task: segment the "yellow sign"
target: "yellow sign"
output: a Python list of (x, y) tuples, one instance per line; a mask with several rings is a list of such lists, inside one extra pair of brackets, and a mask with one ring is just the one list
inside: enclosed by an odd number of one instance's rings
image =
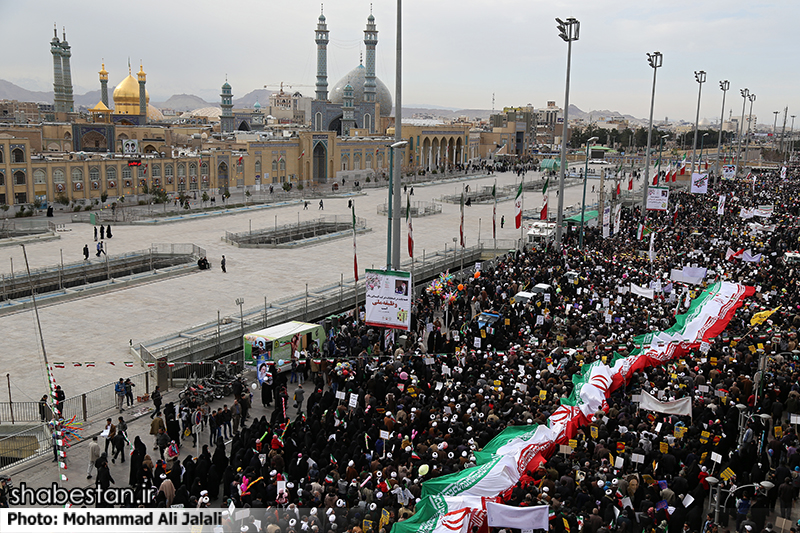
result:
[(738, 342), (736, 341), (731, 341), (730, 343), (730, 347), (732, 348), (737, 346), (738, 344)]
[(717, 366), (717, 358), (715, 357), (711, 357), (709, 361), (711, 365)]
[(678, 375), (674, 373), (673, 373), (671, 374), (670, 375), (671, 379), (676, 380), (678, 379)]
[(509, 326), (510, 324), (510, 319), (506, 318), (504, 323), (505, 323), (506, 326)]
[(782, 437), (782, 427), (780, 426), (775, 426), (774, 428), (774, 432), (776, 439), (781, 439)]
[(723, 472), (720, 473), (720, 477), (726, 481), (735, 476), (735, 474), (730, 468), (726, 468)]
[(546, 400), (547, 392), (545, 389), (541, 389), (539, 393), (539, 397), (542, 401)]
[(661, 453), (668, 453), (669, 451), (669, 444), (665, 442), (660, 442), (660, 445), (659, 443)]
[(481, 335), (482, 338), (486, 338), (486, 333), (485, 329), (481, 329), (480, 331)]
[(571, 448), (576, 449), (578, 446), (577, 439), (569, 439), (568, 443)]
[(496, 386), (502, 386), (502, 381), (498, 380), (494, 380), (493, 383)]
[(758, 343), (757, 345), (757, 349), (762, 350), (764, 349), (764, 347), (763, 343)]
[(755, 353), (756, 351), (756, 347), (752, 345), (748, 346), (748, 347), (751, 353)]
[(709, 452), (705, 451), (707, 452), (703, 452), (703, 453), (701, 456), (700, 463), (704, 463), (707, 457)]
[(590, 428), (590, 432), (591, 436), (593, 439), (597, 439), (599, 434), (599, 432), (598, 427), (594, 426), (591, 426)]
[[(514, 305), (516, 301), (514, 297), (512, 297), (509, 299), (509, 303), (512, 305)], [(506, 320), (508, 320), (507, 318)]]
[(602, 362), (605, 364), (607, 360), (607, 356), (603, 355), (601, 358)]

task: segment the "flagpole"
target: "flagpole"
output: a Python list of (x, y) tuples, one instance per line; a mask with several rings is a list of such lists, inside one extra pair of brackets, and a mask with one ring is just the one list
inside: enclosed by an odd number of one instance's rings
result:
[(496, 254), (497, 247), (496, 230), (496, 208), (497, 204), (496, 191), (496, 180), (495, 178), (493, 188), (493, 201), (494, 199), (493, 208), (493, 248)]
[[(524, 173), (521, 177), (520, 186), (521, 195), (520, 196), (520, 211), (521, 215), (520, 226), (520, 251), (524, 248), (525, 241), (524, 240), (524, 224), (523, 220), (524, 212)], [(561, 181), (563, 186), (563, 178)], [(563, 139), (562, 142), (566, 142)], [(559, 246), (561, 243), (559, 240)], [(565, 126), (566, 129), (566, 123)]]
[(353, 198), (352, 203), (353, 240), (354, 256), (354, 307), (355, 305), (354, 314), (354, 323), (358, 324), (359, 317), (358, 308), (358, 286), (357, 288), (358, 278), (357, 253), (356, 240), (356, 228), (355, 205), (355, 198)]

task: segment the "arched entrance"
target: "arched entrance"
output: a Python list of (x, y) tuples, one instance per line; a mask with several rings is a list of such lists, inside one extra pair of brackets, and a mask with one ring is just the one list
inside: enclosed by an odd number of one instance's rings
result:
[(228, 180), (228, 166), (224, 161), (219, 163), (218, 168), (217, 174), (218, 180), (219, 193), (222, 194), (227, 190), (229, 185)]
[(327, 183), (327, 152), (325, 144), (320, 142), (315, 145), (313, 152), (313, 181), (320, 183)]
[(81, 149), (85, 151), (108, 151), (108, 142), (106, 137), (97, 131), (90, 131), (81, 137)]
[(237, 129), (239, 131), (244, 131), (248, 132), (252, 130), (247, 122), (243, 120), (240, 124)]

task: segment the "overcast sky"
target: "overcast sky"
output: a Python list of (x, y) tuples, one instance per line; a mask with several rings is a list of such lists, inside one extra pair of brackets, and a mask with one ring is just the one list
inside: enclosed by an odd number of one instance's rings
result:
[[(800, 3), (792, 1), (672, 0), (667, 2), (559, 0), (406, 0), (403, 4), (403, 105), (427, 104), (446, 107), (491, 109), (493, 93), (497, 110), (509, 105), (544, 106), (549, 99), (563, 106), (567, 46), (558, 36), (553, 17), (575, 17), (581, 21), (580, 40), (573, 44), (571, 102), (584, 110), (615, 110), (643, 118), (648, 116), (652, 73), (644, 54), (658, 50), (665, 55), (658, 73), (655, 118), (694, 120), (698, 88), (693, 71), (706, 70), (700, 118), (717, 119), (722, 105), (718, 80), (731, 80), (725, 111), (740, 116), (742, 100), (738, 90), (745, 86), (758, 95), (753, 109), (760, 122), (772, 124), (773, 112), (788, 106), (790, 114), (797, 112), (799, 39), (794, 38)], [(66, 28), (73, 55), (71, 63), (76, 94), (100, 88), (97, 73), (104, 58), (112, 88), (127, 75), (127, 57), (137, 68), (140, 58), (148, 75), (148, 89), (154, 102), (178, 93), (190, 93), (216, 103), (226, 73), (236, 95), (283, 81), (312, 96), (316, 70), (316, 47), (313, 38), (321, 4), (311, 0), (152, 1), (119, 2), (39, 0), (35, 2), (2, 0), (0, 4), (0, 77), (31, 90), (52, 90), (52, 63), (49, 47), (54, 22)], [(370, 8), (369, 1), (337, 0), (324, 4), (330, 34), (328, 74), (330, 86), (357, 64), (363, 47), (363, 31)], [(377, 74), (394, 93), (396, 33), (396, 1), (376, 0), (373, 9), (379, 33)]]

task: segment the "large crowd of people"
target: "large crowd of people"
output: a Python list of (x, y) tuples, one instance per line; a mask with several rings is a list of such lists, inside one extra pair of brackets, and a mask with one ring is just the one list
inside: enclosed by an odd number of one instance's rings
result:
[[(147, 505), (251, 509), (249, 516), (238, 520), (226, 514), (224, 532), (384, 531), (413, 515), (426, 481), (476, 466), (475, 454), (507, 426), (544, 424), (573, 389), (572, 377), (586, 363), (636, 350), (635, 336), (668, 328), (709, 282), (728, 280), (756, 287), (756, 294), (738, 311), (722, 335), (678, 360), (634, 373), (624, 387), (614, 392), (588, 426), (581, 427), (568, 452), (556, 453), (524, 473), (518, 484), (499, 496), (508, 506), (550, 505), (550, 530), (556, 533), (724, 532), (753, 533), (778, 530), (773, 515), (789, 520), (800, 490), (800, 453), (793, 415), (800, 415), (800, 370), (797, 332), (800, 327), (799, 265), (786, 260), (785, 253), (798, 249), (800, 204), (793, 185), (776, 174), (761, 174), (754, 180), (720, 181), (704, 196), (673, 190), (668, 211), (648, 214), (647, 228), (654, 234), (638, 240), (639, 208), (623, 209), (621, 233), (604, 239), (600, 228), (586, 228), (585, 249), (578, 248), (578, 231), (568, 231), (563, 248), (526, 248), (500, 256), (452, 282), (447, 302), (435, 291), (424, 291), (414, 304), (411, 330), (386, 346), (383, 332), (364, 326), (361, 316), (342, 317), (322, 349), (322, 361), (296, 367), (303, 390), (298, 397), (287, 373), (275, 375), (267, 392), (237, 390), (237, 404), (208, 413), (214, 432), (195, 457), (194, 436), (179, 403), (165, 405), (163, 422), (154, 416), (155, 450), (144, 436), (133, 436), (128, 484), (145, 495), (152, 486), (156, 497)], [(692, 416), (668, 415), (642, 409), (634, 398), (646, 392), (667, 401), (691, 397)], [(669, 274), (684, 267), (706, 270), (702, 283), (674, 281)], [(241, 402), (273, 404), (271, 416), (253, 417)], [(99, 484), (108, 487), (106, 453), (96, 458)], [(753, 313), (779, 308), (765, 323), (750, 327)], [(550, 286), (523, 302), (514, 295), (538, 284)], [(709, 501), (715, 478), (726, 491), (717, 503)], [(631, 285), (653, 289), (653, 300), (630, 292)], [(726, 194), (724, 214), (718, 214), (718, 194)], [(187, 444), (174, 456), (169, 441)], [(761, 209), (756, 217), (741, 218), (751, 208)], [(478, 314), (485, 312), (496, 318), (486, 324)]]

